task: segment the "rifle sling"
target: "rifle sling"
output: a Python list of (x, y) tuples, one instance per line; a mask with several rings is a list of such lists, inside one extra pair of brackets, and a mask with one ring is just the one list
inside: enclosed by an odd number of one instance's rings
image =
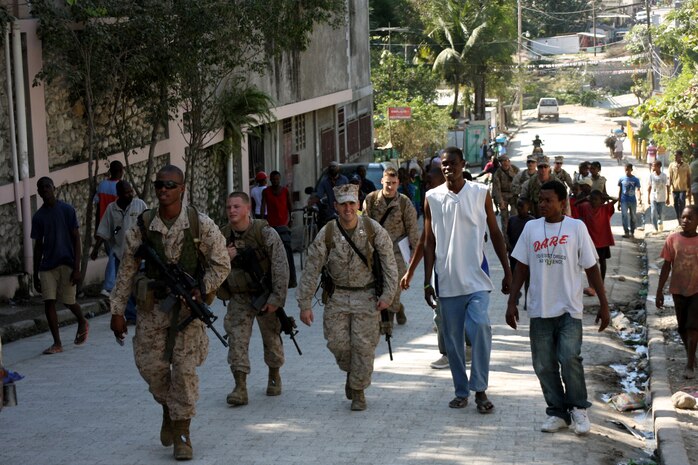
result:
[(366, 266), (370, 269), (367, 258), (360, 252), (354, 243), (351, 239), (348, 234), (340, 224), (339, 219), (335, 219), (337, 227), (338, 227), (340, 232), (353, 250), (364, 264)]

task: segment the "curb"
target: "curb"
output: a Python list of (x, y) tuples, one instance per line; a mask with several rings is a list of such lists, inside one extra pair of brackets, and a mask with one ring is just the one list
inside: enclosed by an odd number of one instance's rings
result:
[[(690, 465), (681, 431), (677, 413), (671, 400), (672, 393), (668, 381), (667, 363), (664, 336), (658, 328), (656, 310), (654, 302), (648, 299), (646, 303), (646, 309), (648, 333), (648, 353), (650, 372), (650, 394), (652, 402), (652, 414), (658, 454), (663, 465)], [(654, 247), (648, 246), (645, 251), (648, 260), (648, 277), (649, 281), (648, 296), (656, 294), (658, 280), (658, 270), (649, 267), (653, 260), (649, 257), (657, 255), (659, 251)]]
[[(30, 319), (19, 321), (0, 327), (0, 338), (2, 338), (3, 343), (7, 343), (48, 331), (48, 325), (44, 316), (40, 318)], [(99, 301), (81, 303), (81, 308), (86, 319), (90, 319), (108, 312), (108, 309), (99, 305)], [(59, 327), (76, 323), (77, 320), (70, 310), (64, 309), (57, 312)]]

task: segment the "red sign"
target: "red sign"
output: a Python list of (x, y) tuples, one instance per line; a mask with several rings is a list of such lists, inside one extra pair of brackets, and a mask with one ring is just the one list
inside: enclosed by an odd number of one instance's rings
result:
[(411, 107), (388, 107), (388, 116), (390, 120), (407, 120), (411, 119)]

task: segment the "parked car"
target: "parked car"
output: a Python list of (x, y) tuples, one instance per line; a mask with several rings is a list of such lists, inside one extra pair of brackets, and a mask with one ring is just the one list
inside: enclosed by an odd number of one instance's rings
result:
[(555, 121), (559, 121), (559, 107), (556, 98), (540, 98), (537, 108), (537, 118), (539, 122), (545, 117), (553, 118)]

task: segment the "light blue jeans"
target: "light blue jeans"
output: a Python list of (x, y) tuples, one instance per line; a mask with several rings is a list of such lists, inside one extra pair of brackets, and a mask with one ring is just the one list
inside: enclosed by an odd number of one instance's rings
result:
[(111, 292), (115, 284), (117, 271), (116, 266), (116, 258), (111, 251), (111, 247), (105, 242), (105, 250), (108, 257), (108, 261), (105, 270), (104, 280), (102, 288), (108, 292)]
[(621, 201), (621, 213), (622, 223), (625, 234), (633, 234), (635, 230), (636, 226), (635, 222), (637, 203), (635, 202), (631, 202)]
[[(471, 390), (477, 392), (487, 391), (488, 383), (490, 356), (492, 340), (492, 334), (488, 310), (490, 293), (486, 291), (480, 291), (471, 294), (453, 297), (439, 297), (440, 301), (443, 335), (455, 390), (455, 396), (467, 398)], [(465, 358), (465, 333), (472, 344), (472, 354), (469, 380), (466, 373)]]
[(651, 201), (651, 220), (654, 227), (655, 231), (657, 231), (659, 225), (663, 224), (663, 207), (666, 203), (664, 202)]
[(587, 399), (587, 393), (581, 355), (582, 333), (582, 321), (571, 317), (567, 312), (561, 316), (552, 318), (531, 318), (529, 328), (533, 367), (538, 378), (547, 404), (546, 415), (560, 417), (570, 424), (570, 410), (574, 407), (586, 409), (592, 405)]

